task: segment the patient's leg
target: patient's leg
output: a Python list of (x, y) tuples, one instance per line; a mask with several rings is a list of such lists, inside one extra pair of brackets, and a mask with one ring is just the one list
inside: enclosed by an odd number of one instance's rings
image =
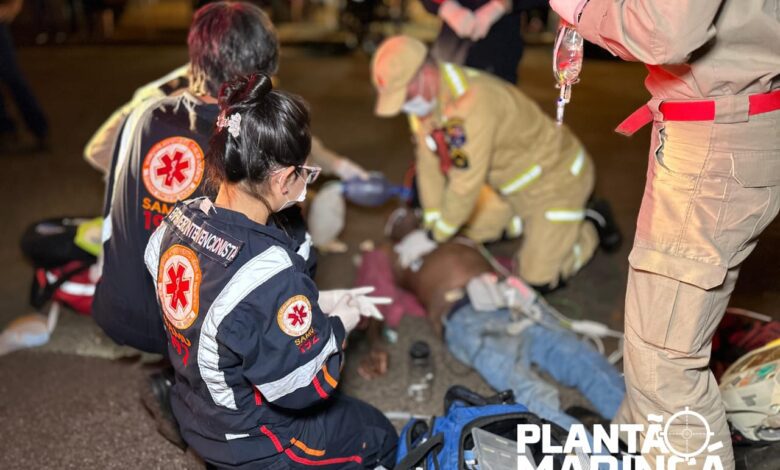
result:
[(511, 322), (508, 310), (500, 310), (489, 312), (478, 312), (468, 305), (455, 311), (447, 321), (445, 335), (448, 348), (458, 359), (472, 367), (496, 390), (513, 389), (516, 400), (540, 416), (567, 429), (577, 421), (560, 410), (558, 390), (535, 373), (531, 367), (530, 358), (523, 356), (525, 331), (515, 336), (507, 334), (507, 327)]
[(560, 383), (564, 385), (577, 388), (593, 405), (602, 417), (612, 420), (625, 394), (624, 380), (614, 367), (610, 364), (603, 355), (568, 331), (556, 330), (538, 325), (527, 329), (526, 336), (530, 342), (526, 350), (530, 360), (548, 373)]

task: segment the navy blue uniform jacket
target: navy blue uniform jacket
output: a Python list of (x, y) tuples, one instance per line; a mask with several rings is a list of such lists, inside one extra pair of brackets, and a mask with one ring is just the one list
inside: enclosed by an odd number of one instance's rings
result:
[(306, 410), (320, 404), (333, 394), (339, 381), (345, 330), (339, 318), (326, 316), (318, 305), (318, 289), (306, 272), (305, 261), (296, 254), (294, 242), (281, 230), (253, 222), (244, 215), (227, 209), (214, 207), (207, 198), (198, 198), (176, 206), (151, 237), (145, 253), (145, 263), (153, 279), (162, 316), (170, 343), (168, 349), (176, 374), (172, 395), (172, 405), (185, 440), (207, 460), (227, 466), (244, 465), (279, 453), (279, 446), (288, 447), (294, 442), (322, 432), (315, 420), (307, 419)]

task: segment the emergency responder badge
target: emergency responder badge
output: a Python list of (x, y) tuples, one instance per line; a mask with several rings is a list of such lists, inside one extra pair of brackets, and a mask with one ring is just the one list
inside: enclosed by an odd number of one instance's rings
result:
[(457, 149), (459, 150), (454, 150), (451, 154), (452, 165), (459, 169), (469, 169), (469, 160), (464, 151)]
[(183, 330), (191, 326), (198, 316), (199, 302), (199, 288), (201, 280), (201, 272), (197, 255), (187, 247), (177, 244), (169, 248), (161, 257), (157, 279), (157, 290), (163, 312), (168, 323), (178, 329)]
[(447, 140), (451, 149), (458, 149), (464, 146), (467, 140), (465, 130), (463, 124), (463, 120), (459, 118), (454, 118), (449, 120), (445, 124), (445, 131), (447, 136)]
[(201, 182), (204, 171), (204, 154), (198, 143), (193, 140), (182, 137), (171, 137), (158, 142), (150, 149), (145, 158), (142, 169), (142, 178), (145, 186), (151, 195), (162, 201), (171, 203), (186, 199), (197, 189)]
[(278, 311), (277, 320), (280, 329), (286, 334), (293, 337), (299, 337), (305, 334), (309, 330), (312, 320), (312, 315), (311, 304), (308, 298), (302, 295), (297, 295), (287, 300)]

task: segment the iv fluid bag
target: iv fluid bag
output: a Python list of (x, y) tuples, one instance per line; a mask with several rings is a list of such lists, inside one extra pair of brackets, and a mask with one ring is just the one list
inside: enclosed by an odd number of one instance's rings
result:
[(584, 47), (584, 42), (582, 37), (573, 26), (564, 21), (561, 21), (555, 43), (554, 50), (553, 71), (559, 87), (566, 86), (570, 86), (577, 83), (582, 66)]

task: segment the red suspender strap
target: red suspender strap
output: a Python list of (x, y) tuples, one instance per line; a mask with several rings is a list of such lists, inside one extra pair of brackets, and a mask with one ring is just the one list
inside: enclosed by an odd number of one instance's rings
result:
[(449, 146), (446, 139), (445, 131), (442, 129), (436, 129), (430, 133), (436, 145), (436, 152), (439, 158), (440, 168), (441, 172), (445, 175), (447, 175), (452, 165), (452, 159), (450, 155)]
[(780, 109), (780, 90), (775, 90), (775, 91), (768, 93), (752, 95), (749, 97), (750, 107), (749, 114), (751, 115), (760, 114), (773, 111)]
[(626, 136), (630, 136), (643, 127), (653, 121), (653, 117), (652, 112), (648, 106), (649, 105), (643, 105), (634, 112), (622, 122), (618, 126), (614, 131)]
[[(716, 102), (712, 100), (704, 101), (667, 101), (660, 104), (659, 109), (665, 121), (713, 121), (716, 116)], [(749, 95), (749, 110), (748, 115), (754, 115), (780, 110), (780, 89), (767, 93)], [(643, 105), (633, 113), (616, 128), (616, 132), (629, 136), (653, 120), (653, 113), (647, 105)]]

